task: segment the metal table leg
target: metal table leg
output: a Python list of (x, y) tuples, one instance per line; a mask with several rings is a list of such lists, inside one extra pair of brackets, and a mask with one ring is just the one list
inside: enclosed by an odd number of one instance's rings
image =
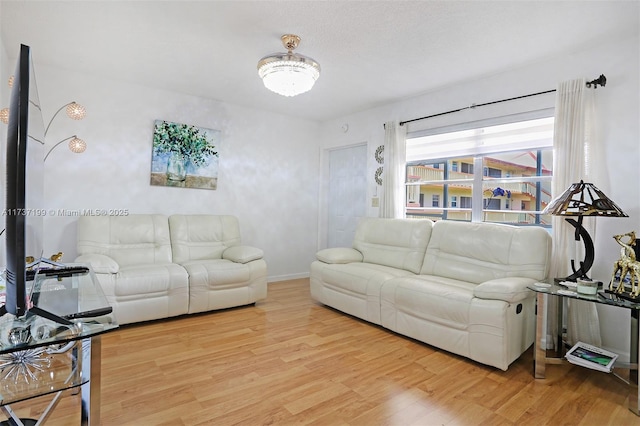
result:
[(630, 354), (630, 363), (631, 365), (629, 371), (629, 409), (637, 415), (640, 415), (640, 396), (638, 392), (638, 367), (638, 355), (640, 350), (639, 345), (640, 343), (638, 323), (639, 319), (639, 311), (636, 309), (631, 309), (631, 319)]
[(100, 407), (101, 385), (101, 336), (98, 335), (82, 340), (82, 376), (90, 378), (89, 382), (81, 386), (81, 426), (100, 426)]
[(545, 326), (547, 294), (540, 292), (537, 293), (536, 312), (536, 332), (534, 348), (535, 348), (534, 359), (534, 377), (537, 379), (545, 378), (546, 360), (546, 347), (543, 347), (543, 339), (546, 339), (546, 333)]

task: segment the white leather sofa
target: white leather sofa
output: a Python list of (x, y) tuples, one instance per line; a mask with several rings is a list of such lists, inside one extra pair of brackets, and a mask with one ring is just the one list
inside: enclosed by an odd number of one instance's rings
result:
[(320, 250), (311, 266), (311, 293), (314, 300), (398, 333), (487, 365), (504, 370), (533, 343), (535, 332), (535, 296), (526, 286), (546, 279), (549, 271), (551, 240), (549, 233), (544, 228), (441, 220), (434, 223), (430, 220), (365, 218), (358, 224), (352, 248), (332, 248)]
[(198, 215), (177, 215), (169, 217), (161, 215), (131, 215), (127, 216), (80, 216), (77, 226), (77, 263), (89, 264), (95, 273), (119, 323), (124, 324), (152, 320), (198, 312), (247, 305), (266, 297), (267, 287), (267, 267), (260, 249), (241, 245), (238, 219), (232, 216)]
[(250, 304), (267, 296), (267, 266), (263, 258), (263, 251), (253, 247), (241, 245), (239, 225), (238, 220), (233, 216), (187, 215), (171, 215), (169, 219), (169, 224), (174, 263), (180, 264), (187, 271), (189, 278), (189, 301), (188, 314)]

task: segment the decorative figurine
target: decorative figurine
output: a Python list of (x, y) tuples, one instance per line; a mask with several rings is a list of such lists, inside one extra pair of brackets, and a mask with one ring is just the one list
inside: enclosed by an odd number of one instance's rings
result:
[[(635, 230), (627, 233), (613, 236), (617, 243), (622, 246), (620, 258), (614, 264), (614, 268), (609, 288), (609, 291), (621, 294), (625, 292), (624, 280), (627, 274), (629, 274), (631, 287), (629, 296), (633, 298), (640, 296), (640, 263), (636, 258), (634, 247), (636, 243)], [(615, 277), (619, 271), (619, 282), (614, 291)], [(626, 236), (630, 239), (627, 241), (623, 240)]]
[(55, 254), (53, 254), (51, 255), (50, 260), (54, 262), (60, 262), (63, 256), (63, 252), (59, 252)]

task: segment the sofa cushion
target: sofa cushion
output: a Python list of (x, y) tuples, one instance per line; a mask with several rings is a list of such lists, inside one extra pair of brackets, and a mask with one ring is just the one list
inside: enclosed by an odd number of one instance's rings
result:
[(473, 292), (475, 285), (471, 283), (438, 276), (419, 275), (410, 277), (405, 277), (387, 281), (381, 290), (381, 306), (393, 306), (395, 310), (403, 311), (413, 317), (421, 318), (453, 329), (466, 330), (469, 323), (469, 308), (474, 297)]
[(78, 221), (78, 235), (77, 248), (79, 256), (91, 253), (105, 255), (111, 258), (121, 267), (144, 264), (165, 263), (171, 263), (171, 245), (167, 217), (162, 215), (131, 215), (127, 216), (79, 216)]
[(119, 265), (110, 257), (105, 255), (99, 254), (89, 253), (77, 257), (75, 261), (77, 263), (89, 264), (95, 273), (102, 273), (106, 274), (119, 272)]
[(228, 247), (240, 245), (240, 233), (238, 220), (235, 216), (223, 215), (171, 215), (169, 219), (169, 224), (173, 254), (173, 262), (181, 264), (192, 260), (215, 259), (222, 259), (223, 253)]
[(412, 276), (413, 274), (405, 270), (374, 264), (360, 262), (347, 264), (327, 264), (320, 261), (314, 261), (311, 265), (311, 289), (312, 295), (316, 300), (353, 315), (380, 325), (380, 291), (386, 281), (396, 277)]
[(142, 264), (131, 266), (121, 268), (114, 283), (114, 296), (119, 297), (126, 296), (150, 298), (157, 296), (164, 296), (176, 286), (176, 283), (186, 283), (187, 275), (184, 269), (180, 266), (175, 264), (168, 263), (166, 264)]
[(187, 271), (189, 275), (189, 281), (191, 289), (200, 288), (216, 289), (238, 287), (246, 286), (252, 278), (253, 271), (250, 265), (244, 264), (222, 259), (211, 259), (213, 260), (187, 262), (182, 265)]
[(369, 294), (379, 295), (381, 285), (387, 280), (395, 277), (411, 275), (408, 271), (370, 263), (353, 263), (349, 264), (337, 264), (327, 265), (322, 271), (322, 279), (326, 286), (334, 288), (339, 288), (346, 292), (364, 295)]
[(444, 220), (435, 222), (420, 274), (435, 275), (477, 284), (498, 278), (513, 277), (523, 277), (543, 281), (548, 275), (548, 261), (551, 250), (551, 237), (547, 231), (539, 227), (521, 227), (499, 224), (462, 222)]
[(433, 222), (427, 219), (397, 219), (363, 218), (358, 225), (354, 239), (353, 248), (362, 253), (363, 257), (363, 262), (381, 265), (404, 270), (417, 274), (421, 269), (428, 243), (430, 239)]

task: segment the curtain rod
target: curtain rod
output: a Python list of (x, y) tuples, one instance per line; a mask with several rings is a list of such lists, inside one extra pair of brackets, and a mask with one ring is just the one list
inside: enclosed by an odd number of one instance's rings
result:
[[(449, 114), (462, 111), (468, 109), (474, 109), (474, 108), (505, 102), (529, 97), (536, 96), (549, 93), (556, 92), (556, 89), (539, 92), (520, 96), (479, 104), (473, 104), (469, 106), (457, 109), (435, 114), (427, 116), (399, 122), (399, 126), (412, 122), (426, 119)], [(595, 90), (599, 85), (603, 87), (606, 85), (606, 78), (602, 73), (598, 78), (588, 82), (586, 82), (586, 86), (589, 88), (593, 85)]]

